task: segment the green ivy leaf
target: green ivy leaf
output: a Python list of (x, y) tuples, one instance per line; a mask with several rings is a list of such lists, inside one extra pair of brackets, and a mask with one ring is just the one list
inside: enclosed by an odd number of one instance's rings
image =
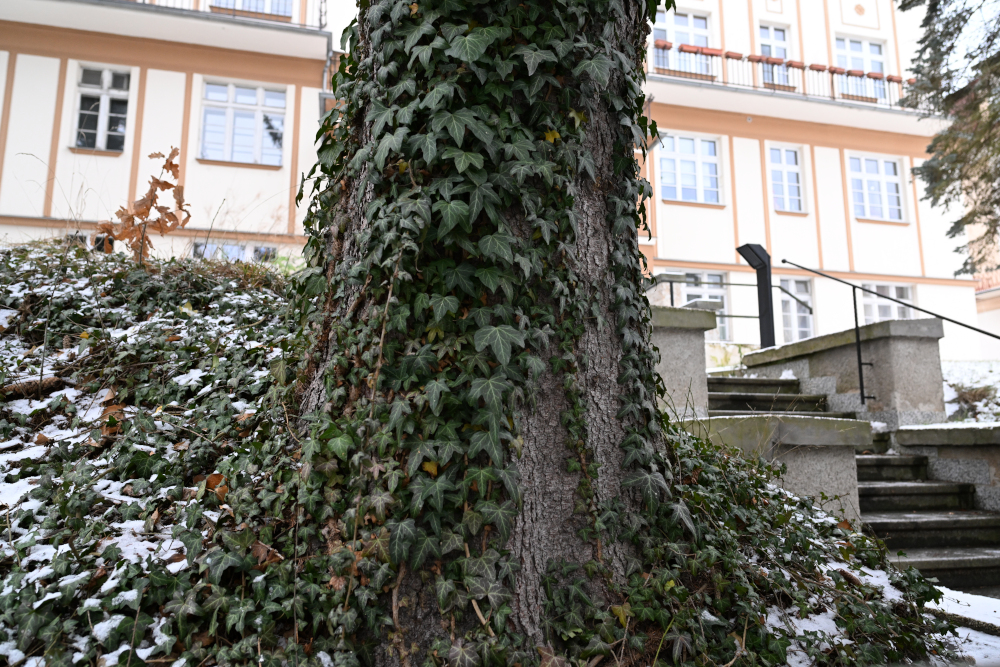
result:
[(509, 263), (513, 263), (513, 253), (511, 249), (511, 244), (515, 241), (514, 237), (504, 232), (497, 232), (497, 233), (485, 236), (481, 238), (478, 245), (480, 249), (487, 258), (494, 259), (501, 259), (505, 260)]
[(450, 648), (448, 654), (448, 662), (451, 667), (478, 667), (480, 660), (479, 656), (472, 645), (468, 646), (463, 645), (463, 641), (459, 638)]
[(483, 156), (476, 153), (468, 152), (463, 151), (454, 147), (448, 147), (442, 153), (442, 157), (446, 159), (452, 159), (459, 173), (463, 173), (471, 166), (481, 170), (484, 164), (484, 160)]
[(418, 150), (422, 152), (423, 158), (429, 165), (437, 155), (437, 134), (423, 134), (415, 135), (409, 138), (408, 142), (412, 150), (416, 151)]
[(384, 135), (381, 140), (375, 156), (375, 161), (379, 170), (384, 169), (386, 161), (390, 152), (398, 152), (401, 148), (403, 142), (409, 134), (409, 127), (398, 127), (394, 133)]
[(633, 487), (639, 490), (645, 502), (655, 507), (659, 501), (661, 493), (668, 494), (669, 489), (662, 475), (658, 472), (652, 472), (640, 469), (634, 471), (623, 480), (623, 485), (631, 488)]
[[(468, 454), (470, 458), (475, 456), (481, 451), (485, 451), (495, 465), (503, 465), (504, 459), (504, 450), (500, 439), (498, 430), (494, 428), (486, 430), (474, 432), (470, 440), (470, 446)], [(483, 494), (483, 488), (480, 486), (480, 493)]]
[(511, 54), (517, 56), (522, 56), (528, 69), (528, 76), (533, 76), (539, 65), (544, 62), (557, 62), (558, 60), (555, 54), (548, 50), (540, 50), (537, 45), (532, 44), (530, 45), (519, 45)]
[(450, 389), (446, 383), (440, 380), (432, 380), (426, 384), (424, 388), (428, 399), (428, 404), (435, 415), (440, 415), (440, 411), (442, 406), (441, 401), (442, 394), (446, 392), (450, 393)]
[(395, 106), (388, 108), (377, 100), (373, 100), (370, 110), (366, 117), (366, 121), (373, 123), (371, 131), (371, 136), (376, 138), (380, 136), (384, 127), (392, 124), (394, 113), (399, 108)]
[(231, 631), (235, 625), (237, 632), (243, 632), (248, 616), (252, 614), (255, 610), (255, 605), (252, 598), (245, 598), (234, 603), (230, 609), (226, 617), (226, 625), (227, 631)]
[(208, 578), (210, 582), (216, 585), (220, 583), (222, 575), (226, 569), (238, 567), (243, 563), (243, 559), (235, 554), (221, 549), (219, 549), (209, 554), (208, 559)]
[(442, 238), (456, 226), (460, 224), (468, 223), (469, 207), (467, 203), (461, 200), (446, 201), (440, 200), (433, 205), (433, 211), (441, 213), (442, 218), (442, 222), (438, 229), (437, 233), (438, 239)]
[(398, 564), (406, 561), (409, 550), (414, 541), (417, 536), (417, 531), (415, 523), (411, 517), (400, 522), (390, 522), (387, 526), (390, 532), (389, 539), (389, 556), (393, 564)]
[(456, 591), (456, 586), (453, 580), (437, 575), (435, 583), (435, 590), (439, 606), (442, 611), (447, 610), (450, 599)]
[(582, 60), (573, 70), (574, 75), (579, 76), (582, 74), (586, 74), (592, 78), (597, 84), (603, 87), (608, 85), (613, 62), (604, 55), (599, 53), (593, 59), (587, 60)]
[(445, 51), (445, 55), (457, 58), (465, 62), (473, 63), (481, 57), (496, 38), (495, 34), (483, 28), (475, 28), (467, 35), (458, 35), (450, 40), (451, 48)]
[(353, 445), (353, 441), (347, 434), (341, 435), (329, 441), (328, 446), (332, 452), (342, 460), (346, 461), (348, 457), (348, 454)]
[(509, 325), (483, 327), (476, 331), (474, 341), (476, 350), (481, 351), (489, 346), (500, 365), (506, 366), (510, 363), (512, 345), (523, 347), (525, 343), (525, 334)]
[(497, 470), (496, 473), (511, 499), (517, 506), (521, 506), (521, 490), (519, 486), (520, 474), (513, 465)]
[(513, 526), (513, 522), (517, 514), (517, 510), (513, 503), (508, 501), (500, 505), (492, 501), (480, 501), (475, 507), (482, 515), (485, 521), (495, 526), (501, 535), (501, 539), (504, 543), (508, 539)]
[(439, 540), (432, 534), (420, 530), (410, 554), (410, 565), (415, 570), (421, 566), (428, 557), (440, 558), (441, 554)]

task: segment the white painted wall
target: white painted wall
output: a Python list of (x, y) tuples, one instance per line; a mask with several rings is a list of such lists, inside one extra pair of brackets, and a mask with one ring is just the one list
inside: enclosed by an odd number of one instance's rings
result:
[(54, 58), (20, 54), (16, 59), (3, 173), (0, 185), (0, 214), (40, 217), (43, 213), (46, 185), (49, 175), (49, 158), (55, 110), (60, 61)]
[(146, 83), (142, 125), (139, 146), (140, 154), (135, 192), (131, 194), (135, 200), (147, 192), (150, 176), (159, 176), (163, 162), (162, 158), (150, 159), (148, 155), (158, 152), (168, 156), (172, 148), (181, 146), (184, 111), (185, 76), (183, 72), (149, 69), (146, 73)]

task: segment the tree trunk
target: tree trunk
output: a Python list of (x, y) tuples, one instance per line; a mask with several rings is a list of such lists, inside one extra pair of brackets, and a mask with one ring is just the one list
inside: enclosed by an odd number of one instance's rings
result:
[[(303, 414), (320, 412), (352, 438), (342, 516), (345, 541), (355, 539), (354, 512), (374, 518), (360, 529), (360, 540), (384, 522), (397, 587), (379, 598), (393, 620), (388, 640), (377, 640), (378, 627), (366, 631), (376, 665), (419, 665), (431, 654), (463, 667), (473, 663), (461, 640), (479, 636), (476, 652), (500, 635), (520, 638), (527, 661), (569, 650), (552, 627), (553, 595), (543, 582), (554, 564), (596, 565), (598, 575), (564, 571), (552, 575), (558, 589), (579, 578), (595, 610), (623, 602), (613, 588), (625, 580), (630, 550), (596, 527), (601, 508), (640, 502), (626, 487), (625, 442), (630, 430), (648, 438), (638, 449), (648, 452), (657, 431), (652, 409), (622, 412), (624, 395), (649, 403), (654, 390), (636, 233), (639, 183), (633, 154), (638, 122), (640, 66), (648, 16), (646, 4), (631, 0), (620, 3), (491, 3), (420, 3), (384, 2), (362, 11), (351, 56), (341, 68), (339, 91), (347, 101), (338, 126), (332, 125), (320, 154), (327, 180), (311, 211), (310, 264), (327, 291), (304, 381)], [(446, 435), (419, 435), (448, 418), (463, 423), (462, 450), (453, 458), (410, 466), (421, 443), (442, 441)], [(502, 583), (503, 594), (478, 597), (463, 558), (504, 552), (519, 568), (512, 582), (491, 565), (482, 581)], [(411, 495), (446, 476), (450, 465), (464, 491), (433, 518), (430, 500), (414, 504)], [(466, 337), (461, 348), (418, 370), (406, 366), (424, 348), (453, 333)], [(485, 499), (517, 509), (510, 528), (483, 509), (484, 530), (468, 530), (469, 511), (478, 511)], [(472, 600), (441, 604), (435, 587), (457, 562), (467, 577), (454, 581)], [(462, 548), (412, 563), (424, 534), (444, 545), (451, 529), (462, 534)], [(439, 185), (447, 179), (474, 186), (456, 198), (473, 209), (467, 224), (447, 220), (456, 197)], [(443, 78), (458, 86), (447, 103), (406, 116), (407, 105), (427, 101)], [(495, 411), (475, 387), (502, 372), (509, 386)], [(390, 469), (394, 462), (409, 473), (395, 490), (383, 486), (376, 468)], [(408, 534), (407, 520), (418, 530), (405, 559), (393, 556), (393, 540)], [(560, 35), (516, 27), (563, 25), (578, 45), (558, 43)], [(468, 264), (477, 270), (474, 290), (448, 281)], [(554, 164), (553, 172), (511, 176), (519, 163)], [(452, 383), (434, 408), (428, 388), (434, 376)], [(498, 200), (475, 212), (476, 190), (491, 186)], [(476, 436), (490, 441), (495, 430), (504, 452), (476, 451)], [(371, 509), (384, 491), (394, 499), (384, 519)], [(509, 96), (483, 96), (484, 82), (512, 88)], [(506, 234), (511, 250), (489, 252), (489, 238)], [(510, 284), (509, 289), (478, 273), (496, 267)], [(430, 136), (438, 154), (431, 157), (413, 137)], [(517, 470), (516, 491), (498, 477), (501, 470)], [(468, 476), (484, 466), (495, 473), (471, 486)], [(435, 284), (435, 262), (451, 262)], [(423, 199), (428, 214), (405, 205)], [(503, 117), (514, 112), (519, 121), (505, 128)], [(545, 86), (532, 90), (534, 79), (545, 76)], [(485, 34), (482, 52), (472, 39)], [(413, 370), (414, 383), (399, 381)], [(451, 370), (472, 359), (461, 373)], [(632, 331), (632, 349), (623, 338)]]

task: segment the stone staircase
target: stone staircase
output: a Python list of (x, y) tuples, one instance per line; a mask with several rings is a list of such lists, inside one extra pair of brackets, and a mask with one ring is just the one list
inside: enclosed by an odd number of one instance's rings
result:
[[(856, 456), (860, 513), (867, 530), (885, 541), (891, 552), (905, 551), (905, 557), (892, 556), (901, 566), (912, 565), (928, 577), (935, 577), (944, 585), (966, 591), (1000, 586), (1000, 513), (975, 510), (975, 486), (967, 484), (928, 480), (928, 457), (871, 453), (886, 450), (887, 437), (877, 435), (873, 446)], [(709, 417), (758, 415), (762, 414), (854, 418), (854, 413), (828, 412), (825, 396), (801, 394), (798, 380), (727, 377), (708, 377)]]
[(877, 454), (861, 454), (856, 457), (858, 471), (860, 512), (867, 529), (885, 541), (891, 552), (905, 551), (905, 556), (898, 559), (901, 565), (913, 565), (926, 576), (937, 578), (943, 585), (964, 590), (1000, 585), (1000, 513), (975, 510), (975, 485), (931, 480), (927, 480), (927, 457)]
[(780, 414), (791, 413), (797, 416), (812, 416), (854, 418), (853, 413), (827, 412), (826, 396), (804, 394), (800, 393), (799, 381), (794, 379), (779, 379), (724, 377), (708, 377), (709, 417), (740, 416), (751, 414)]

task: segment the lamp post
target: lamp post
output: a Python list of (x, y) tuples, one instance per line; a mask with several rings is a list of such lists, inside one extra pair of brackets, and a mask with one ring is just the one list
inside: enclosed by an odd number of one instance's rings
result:
[(775, 347), (774, 317), (771, 280), (771, 259), (767, 251), (760, 244), (746, 244), (737, 248), (738, 252), (756, 272), (757, 280), (758, 308), (758, 317), (760, 330), (761, 348)]

